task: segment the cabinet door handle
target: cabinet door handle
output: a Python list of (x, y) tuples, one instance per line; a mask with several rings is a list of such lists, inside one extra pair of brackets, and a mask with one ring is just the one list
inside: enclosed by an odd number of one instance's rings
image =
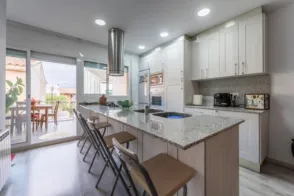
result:
[(242, 73), (244, 76), (245, 65), (244, 61), (243, 63), (242, 61)]
[(235, 63), (235, 75), (237, 75), (237, 63)]
[(203, 75), (203, 70), (201, 68), (201, 80)]
[(206, 69), (206, 78), (208, 78), (208, 69)]

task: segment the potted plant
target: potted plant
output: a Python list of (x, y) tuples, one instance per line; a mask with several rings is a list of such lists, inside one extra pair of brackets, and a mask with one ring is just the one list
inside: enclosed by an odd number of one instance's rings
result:
[(9, 111), (9, 107), (10, 107), (15, 104), (18, 100), (18, 97), (23, 93), (23, 89), (24, 85), (22, 80), (21, 78), (17, 78), (17, 80), (14, 84), (12, 81), (6, 80), (6, 84), (7, 84), (9, 88), (7, 90), (5, 94), (6, 98), (6, 115)]

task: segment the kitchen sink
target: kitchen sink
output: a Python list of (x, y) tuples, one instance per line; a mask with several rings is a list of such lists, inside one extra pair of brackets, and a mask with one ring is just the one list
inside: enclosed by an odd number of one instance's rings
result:
[[(151, 113), (164, 112), (161, 110), (153, 109), (149, 109), (149, 112), (147, 113)], [(136, 112), (143, 113), (146, 111), (144, 109), (141, 109), (137, 110), (133, 110)]]
[(152, 115), (157, 116), (170, 119), (180, 119), (190, 117), (193, 115), (188, 114), (173, 112), (164, 112), (160, 113), (156, 113)]

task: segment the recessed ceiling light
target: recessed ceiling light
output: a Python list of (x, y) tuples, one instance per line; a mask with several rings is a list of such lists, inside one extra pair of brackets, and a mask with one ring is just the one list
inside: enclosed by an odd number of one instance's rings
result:
[(141, 45), (139, 45), (138, 48), (142, 50), (145, 49), (145, 46)]
[(237, 23), (234, 21), (229, 21), (231, 22), (227, 22), (225, 25), (225, 28), (229, 28), (235, 25)]
[(159, 47), (154, 50), (157, 52), (161, 50), (162, 49)]
[(201, 9), (198, 13), (199, 14), (197, 15), (202, 17), (208, 15), (210, 13), (210, 9), (208, 8), (203, 8), (205, 9)]
[(85, 57), (84, 56), (80, 51), (79, 54), (81, 57)]
[(159, 35), (162, 37), (166, 37), (170, 34), (167, 32), (163, 32)]
[(100, 19), (96, 19), (95, 22), (97, 25), (104, 26), (106, 23), (104, 20)]

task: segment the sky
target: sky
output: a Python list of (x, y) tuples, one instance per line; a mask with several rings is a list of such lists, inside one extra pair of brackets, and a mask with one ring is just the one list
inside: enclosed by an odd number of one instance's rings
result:
[(44, 73), (48, 84), (53, 85), (59, 85), (60, 88), (75, 88), (76, 86), (76, 65), (71, 65), (56, 63), (42, 61), (43, 65)]

